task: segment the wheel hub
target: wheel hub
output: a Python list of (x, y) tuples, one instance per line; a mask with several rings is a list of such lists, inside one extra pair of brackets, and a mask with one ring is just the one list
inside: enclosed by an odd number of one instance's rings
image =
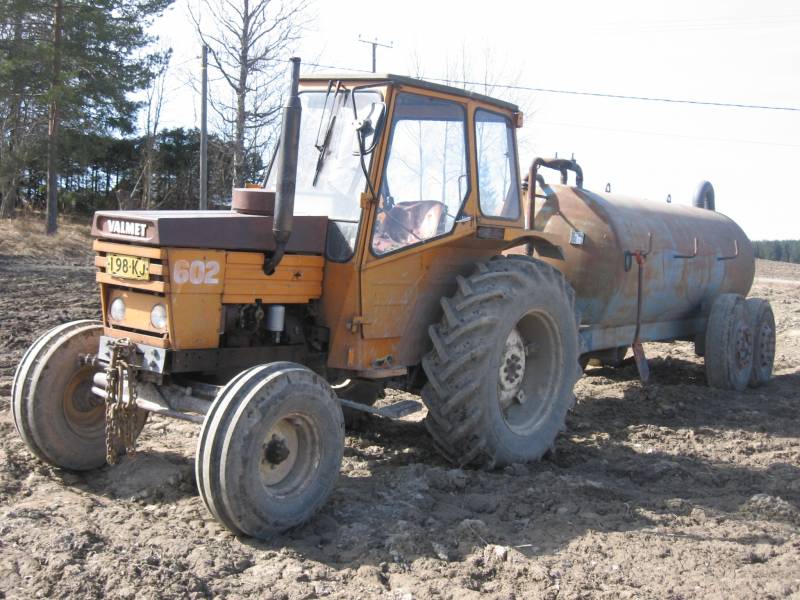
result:
[(300, 437), (299, 430), (302, 426), (289, 416), (280, 420), (266, 433), (261, 448), (260, 472), (264, 484), (268, 486), (278, 486), (289, 478), (298, 462)]
[(102, 427), (106, 416), (102, 408), (103, 400), (94, 395), (91, 391), (93, 372), (91, 368), (84, 367), (75, 372), (64, 389), (62, 404), (67, 425), (79, 436), (91, 435), (98, 427)]
[(499, 400), (502, 408), (506, 409), (515, 402), (522, 403), (526, 400), (522, 389), (522, 383), (524, 379), (526, 362), (525, 344), (517, 328), (513, 328), (506, 341), (500, 363), (498, 384)]

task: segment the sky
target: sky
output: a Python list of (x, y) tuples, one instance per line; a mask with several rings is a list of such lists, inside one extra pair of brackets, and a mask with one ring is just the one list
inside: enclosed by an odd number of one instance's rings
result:
[[(492, 96), (518, 103), (525, 113), (525, 126), (518, 131), (522, 172), (535, 156), (574, 156), (583, 167), (586, 188), (602, 191), (609, 183), (613, 192), (664, 203), (669, 194), (673, 202), (689, 204), (700, 180), (710, 180), (715, 187), (717, 210), (735, 219), (751, 239), (800, 239), (800, 196), (793, 177), (800, 173), (800, 3), (795, 0), (622, 0), (554, 2), (419, 0), (386, 3), (379, 0), (316, 0), (312, 7), (313, 20), (294, 53), (305, 61), (334, 67), (365, 70), (371, 69), (371, 47), (358, 38), (375, 39), (392, 47), (378, 49), (377, 72), (493, 82)], [(197, 0), (176, 0), (176, 4), (154, 24), (153, 31), (173, 53), (162, 120), (164, 127), (199, 125), (199, 99), (190, 80), (200, 71), (200, 45), (187, 11), (189, 3), (196, 7)], [(619, 99), (506, 88), (502, 86), (790, 108), (795, 110), (775, 110)]]

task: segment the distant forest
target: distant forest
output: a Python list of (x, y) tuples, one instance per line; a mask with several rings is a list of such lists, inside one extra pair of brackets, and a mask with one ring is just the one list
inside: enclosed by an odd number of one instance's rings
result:
[(775, 240), (773, 241), (754, 241), (755, 257), (763, 259), (796, 263), (800, 263), (800, 240)]

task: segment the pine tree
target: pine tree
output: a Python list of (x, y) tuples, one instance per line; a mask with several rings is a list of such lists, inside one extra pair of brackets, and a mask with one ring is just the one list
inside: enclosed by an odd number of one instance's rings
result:
[[(31, 102), (32, 114), (47, 113), (48, 233), (54, 233), (56, 224), (60, 134), (71, 130), (86, 134), (116, 132), (129, 135), (133, 130), (137, 104), (130, 99), (130, 94), (149, 85), (164, 59), (164, 54), (148, 50), (155, 38), (145, 32), (155, 18), (174, 0), (8, 0), (0, 0), (0, 75), (9, 70), (22, 73), (27, 66), (30, 74), (23, 80), (25, 102)], [(0, 83), (0, 115), (13, 115), (16, 96), (11, 83)], [(0, 138), (5, 149), (0, 158), (0, 167), (9, 166), (8, 137), (4, 129)], [(41, 126), (30, 120), (22, 138), (41, 136)], [(21, 25), (21, 35), (15, 35), (15, 17)], [(5, 171), (0, 168), (0, 179)], [(14, 47), (14, 52), (4, 49)]]

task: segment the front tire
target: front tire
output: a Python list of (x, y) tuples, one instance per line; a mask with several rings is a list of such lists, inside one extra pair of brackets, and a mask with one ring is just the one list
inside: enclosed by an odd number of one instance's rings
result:
[(203, 423), (196, 455), (196, 475), (201, 497), (211, 513), (234, 533), (265, 539), (306, 521), (327, 501), (337, 480), (344, 447), (344, 426), (340, 403), (327, 382), (304, 366), (284, 362), (254, 367), (241, 373), (220, 391)]
[(574, 307), (574, 292), (560, 272), (545, 263), (522, 256), (509, 256), (478, 264), (476, 272), (468, 278), (458, 278), (458, 291), (453, 297), (442, 299), (443, 320), (428, 330), (434, 347), (422, 362), (429, 381), (421, 392), (428, 409), (427, 426), (438, 448), (448, 460), (459, 465), (474, 464), (490, 468), (539, 459), (551, 446), (564, 425), (566, 414), (574, 402), (573, 386), (580, 375), (578, 333)]
[[(102, 326), (98, 321), (80, 320), (55, 327), (38, 338), (25, 354), (16, 371), (12, 388), (13, 421), (20, 436), (34, 455), (55, 466), (78, 471), (102, 467), (106, 461), (105, 430), (105, 403), (91, 392), (92, 379), (97, 368), (80, 363), (81, 355), (97, 353)], [(137, 411), (135, 430), (138, 435), (147, 419), (146, 411)], [(117, 452), (125, 450), (118, 443)]]

